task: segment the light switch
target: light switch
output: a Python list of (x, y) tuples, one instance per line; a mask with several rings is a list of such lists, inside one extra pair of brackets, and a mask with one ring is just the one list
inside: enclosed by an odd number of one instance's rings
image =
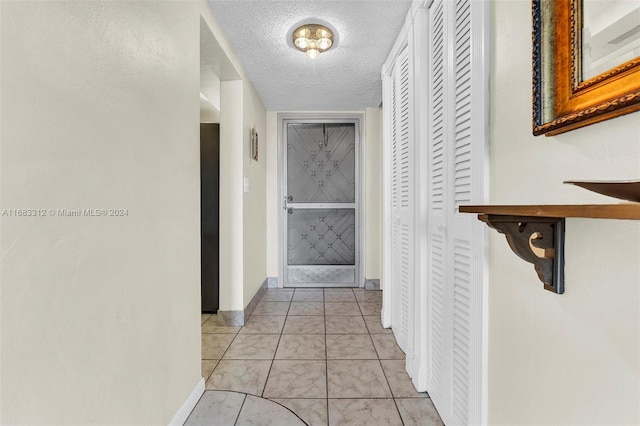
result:
[(244, 193), (249, 193), (249, 180), (248, 178), (244, 178)]

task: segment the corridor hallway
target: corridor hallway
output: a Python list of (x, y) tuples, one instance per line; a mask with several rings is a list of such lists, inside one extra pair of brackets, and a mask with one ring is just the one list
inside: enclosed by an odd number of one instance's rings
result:
[(382, 328), (380, 318), (382, 292), (359, 289), (298, 289), (268, 289), (244, 327), (219, 326), (215, 315), (202, 315), (202, 372), (206, 382), (206, 391), (187, 420), (186, 425), (370, 425), (443, 425), (427, 393), (417, 393), (404, 369), (405, 355), (397, 345), (391, 330)]

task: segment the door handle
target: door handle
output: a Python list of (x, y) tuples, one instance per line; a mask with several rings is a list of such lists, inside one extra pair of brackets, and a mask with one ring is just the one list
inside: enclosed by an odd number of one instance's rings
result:
[(289, 195), (290, 196), (284, 196), (283, 199), (283, 203), (282, 205), (284, 210), (287, 210), (287, 203), (293, 201), (293, 196)]

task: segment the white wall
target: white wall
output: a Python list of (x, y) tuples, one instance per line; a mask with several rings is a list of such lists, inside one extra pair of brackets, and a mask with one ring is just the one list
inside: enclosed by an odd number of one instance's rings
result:
[(195, 3), (149, 2), (2, 2), (1, 148), (2, 209), (29, 208), (53, 209), (128, 208), (127, 217), (2, 217), (2, 300), (2, 391), (0, 424), (167, 424), (200, 379), (199, 116), (199, 13)]
[[(568, 219), (566, 229), (566, 293), (558, 296), (543, 290), (532, 265), (520, 260), (509, 248), (503, 236), (494, 231), (490, 233), (489, 337), (489, 423), (497, 425), (640, 424), (640, 316), (640, 225), (637, 221)], [(567, 179), (627, 179), (640, 177), (640, 114), (636, 113), (549, 138), (531, 136), (531, 2), (526, 0), (510, 1), (494, 1), (492, 16), (491, 147), (491, 203), (498, 204), (608, 203), (616, 200), (562, 184)]]

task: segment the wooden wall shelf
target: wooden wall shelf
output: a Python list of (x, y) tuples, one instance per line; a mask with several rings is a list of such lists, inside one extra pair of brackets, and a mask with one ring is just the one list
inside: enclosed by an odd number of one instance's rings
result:
[(459, 212), (467, 213), (519, 216), (529, 216), (555, 218), (588, 218), (640, 220), (640, 203), (628, 202), (630, 203), (610, 204), (580, 205), (478, 205), (460, 206)]
[(544, 283), (544, 288), (557, 294), (564, 294), (564, 244), (565, 218), (621, 219), (630, 220), (640, 220), (640, 203), (623, 203), (606, 205), (481, 205), (459, 206), (459, 213), (478, 213), (478, 218), (492, 228), (505, 235), (512, 250), (525, 261), (533, 264), (540, 280)]

